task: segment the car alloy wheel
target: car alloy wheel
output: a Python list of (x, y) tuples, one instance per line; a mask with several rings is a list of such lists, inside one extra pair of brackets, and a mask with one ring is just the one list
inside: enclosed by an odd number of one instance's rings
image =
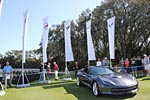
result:
[(96, 82), (94, 82), (92, 87), (92, 91), (95, 96), (98, 96), (99, 94), (99, 90)]

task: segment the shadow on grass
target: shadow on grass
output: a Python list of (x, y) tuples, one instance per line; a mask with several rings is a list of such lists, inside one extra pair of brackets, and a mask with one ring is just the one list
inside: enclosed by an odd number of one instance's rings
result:
[(75, 82), (73, 81), (57, 81), (53, 82), (49, 84), (45, 85), (47, 84), (43, 85), (44, 90), (45, 89), (51, 89), (61, 87), (65, 87), (63, 86), (68, 85)]
[(141, 80), (141, 81), (150, 80), (150, 77), (146, 77)]
[(100, 100), (98, 99), (105, 100), (123, 100), (129, 98), (131, 98), (136, 95), (131, 94), (125, 95), (107, 95), (97, 96), (99, 97), (94, 96), (91, 89), (86, 87), (78, 87), (74, 82), (73, 84), (65, 85), (64, 87), (66, 90), (68, 94), (72, 94), (78, 98), (78, 100)]
[(120, 100), (129, 99), (135, 96), (136, 95), (131, 94), (125, 95), (104, 95), (97, 97), (93, 95), (91, 89), (86, 87), (78, 87), (75, 82), (76, 81), (57, 81), (59, 82), (55, 82), (48, 84), (50, 85), (43, 85), (43, 88), (46, 89), (50, 89), (62, 87), (66, 90), (67, 94), (66, 92), (65, 95), (68, 94), (74, 95), (78, 100)]
[(143, 81), (150, 80), (150, 77), (146, 76), (141, 76), (137, 78), (139, 81)]

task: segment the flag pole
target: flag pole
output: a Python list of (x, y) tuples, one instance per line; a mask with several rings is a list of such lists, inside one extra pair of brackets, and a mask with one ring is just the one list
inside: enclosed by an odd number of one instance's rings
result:
[[(42, 44), (43, 58), (43, 70), (41, 74), (43, 79), (41, 80), (43, 81), (39, 80), (39, 83), (48, 83), (48, 82), (45, 77), (45, 73), (46, 73), (44, 69), (45, 62), (47, 62), (47, 52), (48, 38), (49, 25), (48, 22), (48, 16), (44, 18), (43, 21), (43, 29), (42, 40)], [(43, 75), (42, 76), (42, 74), (43, 74)]]
[(95, 54), (94, 47), (91, 34), (91, 21), (90, 19), (87, 23), (86, 21), (86, 28), (87, 40), (87, 44), (88, 58), (88, 63), (90, 63), (90, 60), (96, 60)]
[(87, 63), (87, 67), (90, 66), (90, 60), (88, 60)]
[(65, 62), (65, 70), (69, 69), (67, 68), (68, 66), (67, 67), (67, 62)]
[(72, 50), (71, 43), (71, 34), (70, 36), (71, 28), (71, 23), (69, 20), (65, 22), (64, 25), (64, 32), (65, 46), (65, 72), (63, 76), (63, 80), (65, 81), (70, 80), (72, 80), (69, 70), (68, 71), (67, 60), (69, 62), (70, 61), (74, 61)]
[(2, 12), (3, 0), (0, 0), (0, 19), (1, 17)]
[(43, 62), (43, 81), (45, 81), (45, 76), (44, 65), (44, 60)]
[(111, 57), (110, 60), (110, 67), (112, 67)]
[[(18, 88), (26, 87), (30, 86), (29, 81), (27, 78), (27, 75), (26, 77), (26, 78), (28, 82), (28, 84), (25, 84), (24, 81), (24, 75), (25, 75), (27, 74), (24, 74), (24, 68), (25, 58), (26, 54), (25, 56), (26, 51), (25, 53), (26, 49), (25, 51), (26, 47), (26, 39), (27, 33), (26, 35), (27, 31), (28, 19), (28, 8), (23, 15), (24, 15), (23, 24), (23, 31), (22, 44), (22, 71), (19, 77), (17, 85)], [(20, 80), (20, 78), (22, 75), (22, 84), (18, 85), (18, 84)]]
[(24, 63), (22, 61), (22, 84), (24, 84)]
[(66, 81), (72, 80), (70, 73), (68, 70), (67, 60), (66, 62), (65, 60), (65, 71), (63, 75), (63, 79), (61, 80)]
[(67, 65), (67, 60), (65, 63), (65, 76), (67, 77), (68, 66)]
[(115, 45), (114, 47), (115, 43), (114, 44), (115, 39), (114, 41), (115, 35), (114, 36), (115, 29), (115, 16), (107, 20), (108, 36), (109, 42), (109, 47), (110, 61), (110, 67), (112, 67), (112, 64), (111, 59), (115, 59)]

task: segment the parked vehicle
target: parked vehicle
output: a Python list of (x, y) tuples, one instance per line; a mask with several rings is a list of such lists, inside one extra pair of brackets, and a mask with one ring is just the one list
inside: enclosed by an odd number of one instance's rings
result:
[(97, 96), (103, 94), (116, 94), (114, 95), (128, 94), (132, 93), (135, 94), (138, 90), (138, 82), (135, 77), (134, 77), (130, 74), (126, 73), (125, 71), (115, 72), (109, 68), (107, 67), (103, 67), (89, 66), (91, 67), (87, 67), (78, 71), (77, 76), (77, 85), (80, 86), (82, 85), (87, 86), (91, 88), (94, 95)]

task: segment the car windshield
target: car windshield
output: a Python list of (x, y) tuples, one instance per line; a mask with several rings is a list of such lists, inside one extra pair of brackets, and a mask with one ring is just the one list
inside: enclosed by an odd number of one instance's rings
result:
[(106, 74), (110, 74), (115, 73), (113, 71), (106, 67), (91, 67), (89, 70), (90, 74), (95, 75), (101, 75)]

